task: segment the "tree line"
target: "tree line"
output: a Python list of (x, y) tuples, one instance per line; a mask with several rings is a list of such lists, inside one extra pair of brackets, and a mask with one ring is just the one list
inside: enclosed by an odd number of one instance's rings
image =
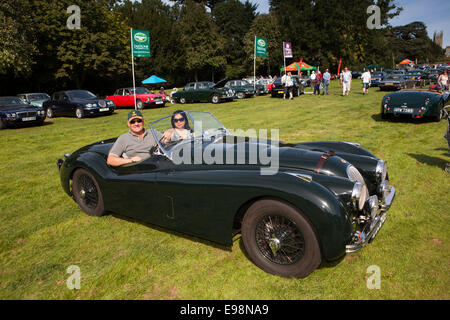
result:
[[(282, 41), (292, 42), (294, 59), (287, 59), (287, 64), (302, 59), (310, 65), (337, 71), (338, 61), (342, 58), (344, 65), (354, 70), (360, 70), (364, 65), (377, 64), (389, 69), (406, 57), (422, 63), (443, 59), (443, 50), (429, 39), (424, 22), (415, 22), (399, 27), (391, 27), (388, 21), (401, 12), (402, 8), (397, 7), (394, 0), (314, 0), (269, 0), (270, 9), (268, 14), (258, 14), (258, 5), (250, 0), (173, 0), (168, 4), (158, 0), (133, 1), (129, 0), (3, 0), (0, 4), (0, 95), (34, 91), (50, 93), (61, 89), (82, 88), (101, 94), (110, 94), (114, 88), (131, 85), (130, 28), (149, 30), (150, 36), (151, 58), (135, 58), (135, 66), (137, 83), (154, 74), (166, 79), (169, 86), (181, 86), (190, 81), (211, 80), (216, 82), (224, 77), (239, 78), (253, 74), (253, 52), (255, 36), (268, 38), (268, 58), (257, 57), (257, 75), (279, 75), (283, 62)], [(367, 28), (367, 9), (371, 4), (380, 7), (380, 29)], [(68, 29), (67, 22), (70, 15), (66, 9), (73, 4), (80, 7), (81, 29)]]

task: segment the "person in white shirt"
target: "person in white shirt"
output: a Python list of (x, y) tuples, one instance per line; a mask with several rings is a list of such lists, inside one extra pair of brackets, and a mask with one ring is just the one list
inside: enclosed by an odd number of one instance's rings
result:
[(293, 99), (293, 89), (294, 85), (291, 72), (286, 73), (288, 74), (283, 75), (281, 82), (284, 87), (284, 92), (283, 99), (286, 99), (286, 94), (289, 93), (289, 99)]
[(364, 73), (361, 76), (361, 77), (363, 84), (363, 95), (366, 94), (368, 94), (368, 90), (370, 86), (371, 80), (371, 75), (369, 71), (365, 69)]
[(341, 75), (341, 85), (343, 89), (343, 96), (348, 95), (350, 91), (351, 86), (352, 76), (351, 72), (349, 71), (347, 67), (345, 67), (344, 70)]

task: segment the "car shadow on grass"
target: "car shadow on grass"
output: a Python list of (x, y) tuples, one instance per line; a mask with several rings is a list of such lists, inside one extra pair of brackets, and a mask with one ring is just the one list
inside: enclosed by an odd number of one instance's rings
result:
[(412, 117), (408, 115), (396, 115), (398, 116), (391, 115), (387, 117), (389, 118), (383, 119), (381, 117), (381, 113), (376, 113), (378, 114), (374, 114), (371, 116), (374, 121), (378, 122), (382, 122), (403, 123), (408, 123), (415, 124), (430, 123), (435, 122), (432, 117), (428, 117), (417, 119)]
[(210, 246), (222, 250), (231, 252), (233, 247), (224, 245), (190, 235), (172, 230), (170, 230), (160, 226), (146, 222), (135, 219), (110, 212), (108, 212), (109, 216), (130, 222), (139, 224), (152, 229), (186, 239), (195, 242)]
[(445, 169), (447, 161), (443, 159), (422, 154), (417, 154), (407, 153), (407, 155), (417, 160), (419, 165), (426, 164), (430, 166), (435, 166), (440, 168), (443, 170)]

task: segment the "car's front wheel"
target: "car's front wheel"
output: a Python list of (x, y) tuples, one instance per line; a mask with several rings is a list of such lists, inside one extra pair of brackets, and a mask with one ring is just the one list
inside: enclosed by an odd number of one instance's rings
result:
[(136, 109), (138, 110), (142, 110), (144, 109), (144, 105), (142, 101), (138, 99), (136, 102)]
[(251, 260), (259, 267), (269, 273), (286, 277), (304, 278), (314, 271), (321, 264), (321, 254), (318, 239), (312, 226), (302, 212), (290, 205), (281, 201), (271, 200), (261, 200), (256, 202), (249, 208), (244, 217), (242, 223), (242, 237), (245, 248)]
[(80, 119), (84, 117), (84, 112), (82, 108), (77, 108), (75, 112), (76, 117), (79, 119)]
[(105, 212), (103, 200), (102, 193), (98, 184), (94, 176), (88, 171), (84, 169), (79, 169), (74, 172), (73, 178), (72, 189), (73, 196), (75, 200), (82, 210), (87, 214), (91, 216), (102, 216)]
[(185, 104), (186, 103), (186, 99), (183, 97), (182, 96), (179, 100), (179, 101), (181, 104)]
[(217, 94), (213, 94), (211, 97), (211, 102), (215, 104), (219, 103), (220, 101), (220, 99), (218, 95)]
[(444, 115), (444, 105), (442, 101), (439, 105), (438, 110), (438, 114), (434, 117), (434, 121), (439, 122), (441, 121)]
[(245, 96), (244, 92), (238, 92), (237, 94), (237, 98), (240, 99), (246, 98), (245, 97)]

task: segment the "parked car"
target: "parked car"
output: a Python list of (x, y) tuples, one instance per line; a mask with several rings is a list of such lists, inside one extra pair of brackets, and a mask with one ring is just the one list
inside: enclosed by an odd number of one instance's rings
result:
[(371, 82), (370, 86), (373, 87), (378, 87), (380, 83), (380, 81), (382, 81), (386, 75), (386, 72), (376, 71), (371, 73)]
[(238, 99), (244, 99), (242, 98), (252, 97), (256, 95), (261, 95), (265, 93), (265, 89), (264, 85), (258, 84), (251, 84), (244, 80), (228, 80), (225, 85), (224, 88), (231, 89), (235, 94)]
[[(163, 143), (160, 135), (172, 126), (171, 115), (150, 123), (150, 130), (158, 144), (150, 157), (133, 165), (112, 168), (105, 163), (115, 138), (91, 144), (57, 161), (63, 190), (74, 199), (83, 212), (92, 216), (100, 216), (108, 211), (230, 246), (236, 233), (241, 232), (244, 246), (250, 259), (259, 267), (269, 273), (287, 277), (305, 277), (315, 270), (322, 261), (334, 261), (346, 254), (358, 251), (373, 240), (385, 221), (396, 191), (389, 183), (386, 163), (356, 143), (338, 142), (286, 143), (233, 136), (211, 113), (199, 111), (186, 111), (193, 138)], [(260, 174), (269, 167), (265, 157), (269, 154), (277, 159), (278, 168), (270, 173)], [(211, 163), (209, 157), (213, 149), (216, 159)], [(186, 162), (179, 162), (180, 155), (185, 156)]]
[(406, 71), (404, 70), (394, 70), (389, 69), (385, 70), (386, 74), (390, 76), (393, 75), (405, 75), (406, 73)]
[(415, 82), (414, 80), (405, 78), (403, 75), (387, 74), (385, 78), (383, 80), (379, 81), (379, 85), (380, 90), (397, 90), (409, 88), (414, 88), (415, 86)]
[(433, 82), (437, 82), (438, 79), (441, 73), (439, 69), (428, 69), (425, 74), (426, 74), (426, 81), (427, 79), (430, 83)]
[[(271, 92), (271, 96), (274, 97), (283, 97), (284, 93), (284, 88), (281, 82), (281, 77), (276, 79), (273, 83), (273, 87)], [(304, 93), (304, 85), (300, 81), (297, 76), (293, 76), (292, 79), (293, 79), (294, 87), (294, 96), (299, 96)]]
[(70, 90), (66, 91), (54, 92), (51, 99), (44, 102), (43, 107), (48, 118), (51, 118), (59, 116), (75, 116), (78, 118), (82, 118), (87, 116), (102, 115), (109, 115), (113, 113), (115, 107), (114, 102), (108, 99), (100, 99), (95, 95), (89, 91), (85, 90)]
[(45, 110), (41, 107), (30, 105), (22, 100), (18, 97), (12, 96), (4, 96), (0, 98), (0, 129), (20, 125), (33, 124), (38, 125), (42, 125), (45, 119)]
[(428, 117), (432, 118), (436, 121), (440, 121), (444, 115), (443, 110), (444, 106), (450, 104), (450, 98), (449, 100), (450, 91), (442, 92), (424, 89), (416, 89), (414, 90), (402, 90), (394, 93), (390, 93), (384, 96), (381, 103), (381, 117), (385, 119), (391, 116), (407, 115), (417, 119)]
[(177, 102), (183, 104), (187, 102), (208, 101), (206, 102), (219, 103), (225, 101), (231, 101), (235, 98), (235, 94), (233, 90), (224, 88), (224, 84), (225, 84), (227, 80), (222, 80), (216, 84), (213, 82), (206, 81), (200, 82), (193, 82), (186, 84), (183, 89), (173, 93), (172, 98)]
[(361, 78), (362, 72), (360, 71), (352, 71), (351, 74), (352, 74), (352, 78), (355, 79)]
[(139, 111), (147, 107), (157, 106), (164, 107), (166, 102), (170, 101), (170, 96), (163, 94), (155, 94), (151, 92), (145, 87), (136, 87), (134, 95), (134, 88), (131, 87), (127, 88), (123, 88), (117, 89), (113, 95), (105, 97), (112, 101), (113, 101), (116, 107), (134, 107), (136, 98), (136, 107)]
[(24, 93), (16, 95), (25, 102), (31, 105), (35, 106), (42, 107), (43, 103), (51, 98), (50, 97), (49, 95), (45, 93)]
[(264, 85), (264, 93), (270, 93), (272, 89), (273, 85), (272, 84), (273, 81), (274, 80), (266, 78), (268, 79), (259, 79), (257, 82), (257, 84), (262, 85)]
[(422, 70), (414, 69), (406, 72), (405, 77), (406, 79), (410, 79), (414, 80), (415, 84), (418, 85), (422, 85), (424, 84), (423, 81), (424, 72)]

